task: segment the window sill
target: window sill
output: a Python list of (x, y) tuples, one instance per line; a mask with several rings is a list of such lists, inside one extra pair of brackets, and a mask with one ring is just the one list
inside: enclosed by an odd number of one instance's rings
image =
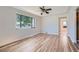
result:
[(16, 30), (20, 29), (21, 30), (33, 29), (37, 28), (35, 27), (31, 27), (33, 28), (16, 28)]

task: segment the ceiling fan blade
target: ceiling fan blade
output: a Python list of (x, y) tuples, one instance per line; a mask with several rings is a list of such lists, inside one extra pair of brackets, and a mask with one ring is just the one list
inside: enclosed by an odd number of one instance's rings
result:
[(39, 8), (44, 12), (45, 9), (42, 7)]
[(49, 12), (46, 12), (46, 14), (49, 14)]
[(39, 8), (42, 9), (42, 7)]

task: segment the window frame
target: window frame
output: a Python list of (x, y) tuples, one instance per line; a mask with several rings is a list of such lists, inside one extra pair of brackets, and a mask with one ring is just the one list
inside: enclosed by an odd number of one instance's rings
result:
[[(29, 29), (36, 28), (36, 18), (35, 17), (27, 16), (22, 14), (16, 13), (16, 28), (19, 29)], [(23, 28), (22, 27), (22, 22), (21, 24), (22, 20), (21, 18), (23, 18), (21, 16), (31, 17), (32, 19), (33, 22), (34, 20), (34, 26), (31, 21), (31, 25), (30, 28), (25, 28), (27, 27)], [(17, 23), (17, 15), (20, 15), (20, 20), (19, 18), (20, 22), (20, 26), (18, 28)]]

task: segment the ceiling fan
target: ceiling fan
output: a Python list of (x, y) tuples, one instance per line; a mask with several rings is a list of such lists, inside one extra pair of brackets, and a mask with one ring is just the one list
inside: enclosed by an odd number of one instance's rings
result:
[(50, 8), (45, 8), (45, 6), (43, 6), (41, 7), (40, 8), (42, 12), (41, 14), (42, 16), (44, 12), (47, 14), (49, 14), (49, 11), (53, 10)]

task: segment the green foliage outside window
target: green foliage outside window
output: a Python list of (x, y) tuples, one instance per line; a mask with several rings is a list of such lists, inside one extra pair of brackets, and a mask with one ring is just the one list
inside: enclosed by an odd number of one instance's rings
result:
[(20, 26), (20, 28), (23, 27), (27, 27), (25, 26), (32, 27), (32, 19), (34, 18), (31, 17), (18, 14), (16, 14), (17, 16), (17, 26)]

